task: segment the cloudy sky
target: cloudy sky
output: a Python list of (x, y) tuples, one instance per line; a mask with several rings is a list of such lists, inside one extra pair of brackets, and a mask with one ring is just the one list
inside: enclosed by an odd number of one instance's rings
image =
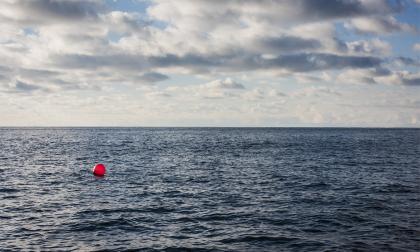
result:
[(420, 0), (397, 1), (375, 0), (240, 0), (112, 1), (62, 1), (48, 0), (30, 1), (2, 0), (0, 6), (0, 126), (343, 126), (420, 127)]

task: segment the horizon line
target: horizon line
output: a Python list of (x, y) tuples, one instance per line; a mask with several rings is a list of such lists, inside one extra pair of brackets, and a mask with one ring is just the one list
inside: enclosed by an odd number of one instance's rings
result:
[(337, 128), (345, 128), (349, 129), (353, 128), (358, 129), (420, 129), (420, 127), (402, 126), (0, 126), (0, 129), (11, 128), (324, 128), (328, 129), (329, 128), (333, 129)]

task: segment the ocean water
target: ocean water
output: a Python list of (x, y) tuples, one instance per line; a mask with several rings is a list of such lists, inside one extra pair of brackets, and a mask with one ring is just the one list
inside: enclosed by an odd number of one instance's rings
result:
[[(420, 129), (258, 128), (0, 128), (0, 250), (85, 251), (109, 250), (114, 251), (134, 250), (157, 251), (420, 251)], [(103, 162), (108, 168), (107, 176), (100, 178), (93, 176), (90, 171), (96, 162)]]

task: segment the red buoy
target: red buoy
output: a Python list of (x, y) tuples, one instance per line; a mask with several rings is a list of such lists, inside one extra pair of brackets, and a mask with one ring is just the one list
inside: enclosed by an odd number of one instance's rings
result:
[(93, 171), (92, 169), (94, 175), (97, 176), (104, 176), (106, 172), (106, 169), (104, 165), (102, 164), (96, 164), (93, 169)]

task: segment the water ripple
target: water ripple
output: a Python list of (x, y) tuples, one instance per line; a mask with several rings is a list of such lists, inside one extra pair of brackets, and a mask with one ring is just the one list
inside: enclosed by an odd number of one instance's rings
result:
[[(318, 129), (152, 128), (60, 128), (14, 129), (0, 128), (0, 249), (6, 251), (420, 251), (420, 185), (420, 129)], [(90, 172), (91, 166), (98, 162), (106, 163), (109, 174), (103, 178), (94, 177)]]

